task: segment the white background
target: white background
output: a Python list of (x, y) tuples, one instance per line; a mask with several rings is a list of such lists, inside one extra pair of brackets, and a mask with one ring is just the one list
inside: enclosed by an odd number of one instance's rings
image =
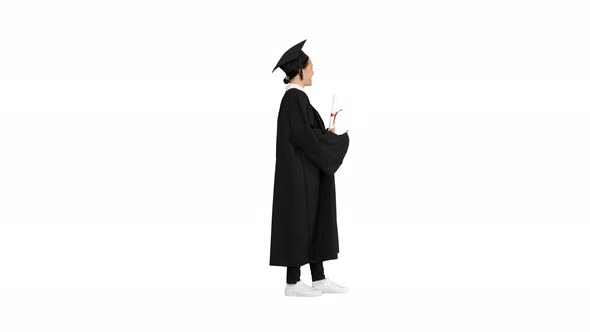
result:
[[(291, 1), (115, 1), (3, 1), (0, 5), (0, 319), (1, 331), (312, 331), (378, 331), (589, 331), (590, 259), (590, 94), (590, 12), (583, 1), (416, 1), (393, 2)], [(304, 50), (314, 61), (315, 77), (306, 92), (327, 123), (333, 93), (338, 95), (345, 111), (338, 116), (337, 130), (349, 129), (350, 149), (336, 177), (340, 257), (324, 264), (327, 277), (352, 289), (347, 295), (326, 295), (316, 298), (284, 297), (285, 269), (268, 265), (269, 258), (277, 112), (284, 90), (283, 71), (270, 72), (284, 51), (306, 38)], [(302, 267), (302, 280), (310, 284), (309, 264)]]

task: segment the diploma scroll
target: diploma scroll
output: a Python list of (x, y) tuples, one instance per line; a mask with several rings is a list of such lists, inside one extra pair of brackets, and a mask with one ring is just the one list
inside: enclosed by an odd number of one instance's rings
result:
[(332, 106), (330, 116), (329, 128), (334, 128), (335, 126), (336, 117), (339, 112), (343, 110), (344, 109), (338, 109), (340, 110), (336, 111), (336, 95), (334, 95), (333, 98)]

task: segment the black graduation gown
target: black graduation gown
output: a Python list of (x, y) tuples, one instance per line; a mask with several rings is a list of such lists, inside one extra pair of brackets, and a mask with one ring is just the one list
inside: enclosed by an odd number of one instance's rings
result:
[(306, 93), (294, 87), (286, 91), (281, 101), (277, 124), (276, 157), (272, 214), (270, 265), (279, 266), (301, 266), (307, 263), (336, 259), (339, 251), (336, 209), (336, 198), (334, 174), (342, 163), (349, 146), (349, 133), (338, 135), (327, 130), (321, 117), (317, 111), (311, 104)]

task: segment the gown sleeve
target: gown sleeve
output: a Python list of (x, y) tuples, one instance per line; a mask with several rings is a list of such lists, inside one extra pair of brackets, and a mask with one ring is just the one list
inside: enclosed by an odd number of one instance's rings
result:
[(333, 175), (341, 165), (348, 149), (349, 143), (349, 138), (348, 133), (338, 135), (329, 131), (324, 131), (319, 128), (312, 128), (311, 123), (306, 116), (306, 109), (309, 102), (303, 95), (296, 94), (286, 100), (287, 111), (291, 129), (291, 139), (295, 146), (299, 147), (312, 163), (325, 173)]

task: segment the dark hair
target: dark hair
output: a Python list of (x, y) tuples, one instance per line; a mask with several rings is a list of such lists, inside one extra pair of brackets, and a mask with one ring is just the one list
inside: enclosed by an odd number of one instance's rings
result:
[(290, 80), (298, 74), (299, 75), (301, 80), (303, 80), (303, 73), (302, 68), (307, 68), (307, 67), (309, 64), (309, 57), (307, 56), (306, 55), (303, 61), (305, 63), (297, 69), (295, 70), (293, 70), (287, 73), (287, 78), (286, 76), (283, 80), (284, 84), (286, 84), (290, 83)]

